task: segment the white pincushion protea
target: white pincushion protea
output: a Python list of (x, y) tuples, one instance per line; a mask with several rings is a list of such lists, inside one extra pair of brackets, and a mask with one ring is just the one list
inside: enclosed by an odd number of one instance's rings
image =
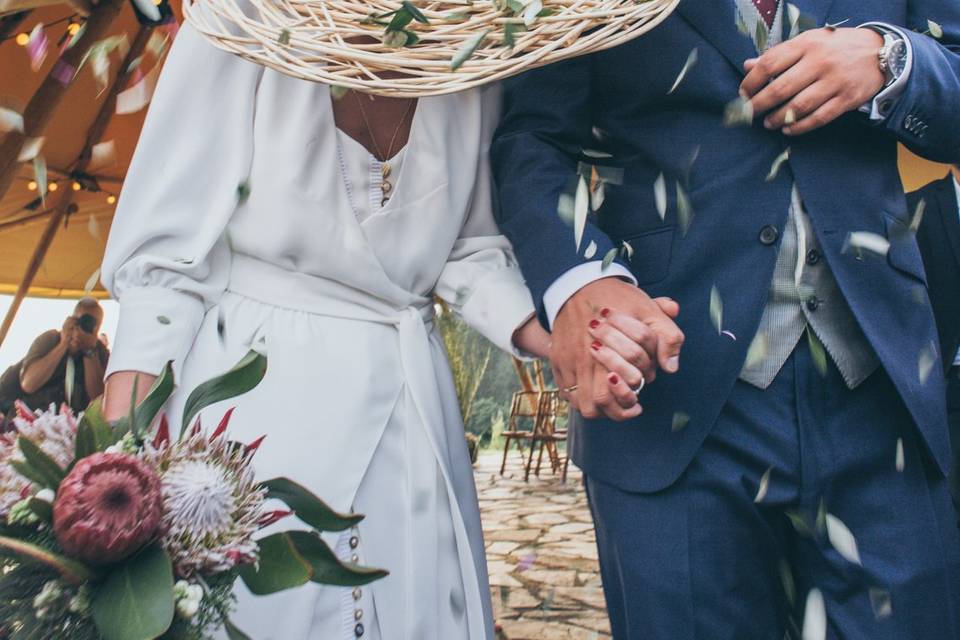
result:
[[(48, 410), (31, 412), (26, 406), (17, 402), (17, 415), (14, 419), (16, 433), (23, 437), (27, 437), (36, 444), (62, 468), (66, 469), (74, 460), (76, 443), (77, 422), (71, 410), (65, 405), (58, 412), (55, 405), (51, 404)], [(17, 459), (23, 459), (17, 451)]]
[(0, 435), (0, 521), (5, 521), (13, 505), (30, 495), (32, 491), (32, 484), (9, 465), (10, 460), (22, 461), (23, 457), (17, 444), (17, 437), (27, 437), (36, 444), (62, 468), (66, 469), (74, 459), (77, 423), (71, 411), (65, 407), (58, 412), (52, 403), (47, 411), (32, 411), (18, 401), (16, 407), (17, 414), (14, 420), (15, 432)]
[(238, 565), (256, 563), (258, 546), (252, 536), (261, 528), (265, 491), (258, 487), (250, 461), (258, 443), (245, 447), (229, 441), (224, 433), (229, 414), (214, 434), (209, 437), (197, 428), (179, 442), (172, 442), (166, 437), (164, 424), (156, 441), (145, 446), (144, 456), (159, 472), (163, 501), (162, 544), (170, 555), (178, 575), (188, 577), (198, 572), (202, 574), (220, 573)]

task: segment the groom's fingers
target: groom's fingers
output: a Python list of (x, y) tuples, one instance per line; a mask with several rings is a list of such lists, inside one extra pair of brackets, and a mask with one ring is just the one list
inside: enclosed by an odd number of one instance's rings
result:
[(769, 129), (781, 129), (786, 126), (793, 126), (812, 114), (836, 96), (836, 90), (825, 83), (815, 83), (798, 94), (779, 109), (767, 117), (764, 122), (765, 127)]
[(775, 78), (788, 70), (803, 58), (805, 51), (803, 36), (799, 36), (792, 40), (776, 46), (770, 49), (757, 59), (747, 60), (744, 66), (747, 74), (741, 85), (741, 93), (748, 98), (754, 97)]
[(683, 333), (670, 317), (662, 315), (656, 318), (648, 319), (647, 323), (658, 336), (657, 358), (660, 368), (667, 373), (675, 373), (679, 370), (680, 354), (685, 338)]
[(755, 114), (765, 114), (784, 105), (795, 98), (818, 80), (818, 73), (815, 65), (802, 60), (771, 81), (751, 98), (751, 103)]
[(845, 100), (839, 97), (834, 97), (818, 109), (812, 114), (800, 120), (797, 124), (785, 127), (782, 130), (785, 135), (792, 136), (801, 135), (825, 126), (843, 115), (851, 109)]

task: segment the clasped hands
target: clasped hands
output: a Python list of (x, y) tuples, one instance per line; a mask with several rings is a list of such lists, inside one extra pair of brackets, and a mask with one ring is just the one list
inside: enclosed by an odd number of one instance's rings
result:
[(635, 389), (655, 380), (658, 371), (675, 374), (679, 369), (680, 351), (685, 337), (674, 321), (679, 313), (679, 304), (668, 298), (652, 299), (639, 288), (618, 278), (611, 277), (592, 282), (573, 295), (560, 310), (554, 323), (550, 348), (550, 360), (559, 389), (577, 388), (565, 394), (571, 405), (587, 418), (606, 417), (619, 422), (639, 416), (643, 409)]

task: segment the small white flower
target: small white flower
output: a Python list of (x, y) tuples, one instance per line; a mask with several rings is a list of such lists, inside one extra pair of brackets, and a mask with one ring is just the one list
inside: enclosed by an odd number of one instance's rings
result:
[(176, 608), (181, 617), (188, 620), (193, 618), (199, 610), (199, 603), (200, 602), (188, 599), (184, 599), (177, 602)]
[(68, 609), (71, 613), (80, 614), (85, 614), (89, 611), (90, 603), (90, 595), (88, 586), (85, 583), (79, 590), (68, 602)]
[(34, 608), (37, 609), (37, 617), (39, 618), (40, 611), (44, 610), (57, 601), (63, 594), (62, 588), (57, 581), (47, 581), (39, 592), (35, 597), (33, 601)]
[(33, 497), (51, 504), (55, 501), (55, 494), (53, 490), (48, 488), (44, 488)]
[(187, 590), (187, 599), (199, 603), (202, 601), (204, 594), (202, 587), (198, 585), (190, 585)]

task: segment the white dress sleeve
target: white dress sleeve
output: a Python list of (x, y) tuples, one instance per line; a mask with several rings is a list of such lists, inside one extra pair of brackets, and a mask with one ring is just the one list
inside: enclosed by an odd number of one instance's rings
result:
[(119, 323), (106, 375), (118, 371), (139, 371), (157, 376), (170, 359), (179, 367), (194, 342), (206, 311), (219, 301), (229, 278), (230, 252), (224, 231), (240, 200), (237, 193), (247, 177), (252, 160), (255, 96), (263, 68), (212, 46), (186, 23), (178, 34), (165, 65), (118, 203), (102, 266), (102, 283), (120, 305)]
[(499, 87), (495, 85), (481, 90), (483, 121), (479, 166), (474, 191), (466, 221), (437, 283), (436, 294), (446, 301), (465, 322), (500, 348), (518, 357), (523, 357), (512, 342), (514, 332), (536, 313), (532, 297), (525, 283), (509, 241), (499, 232), (493, 213), (493, 184), (489, 164), (489, 145), (498, 120), (500, 99)]

